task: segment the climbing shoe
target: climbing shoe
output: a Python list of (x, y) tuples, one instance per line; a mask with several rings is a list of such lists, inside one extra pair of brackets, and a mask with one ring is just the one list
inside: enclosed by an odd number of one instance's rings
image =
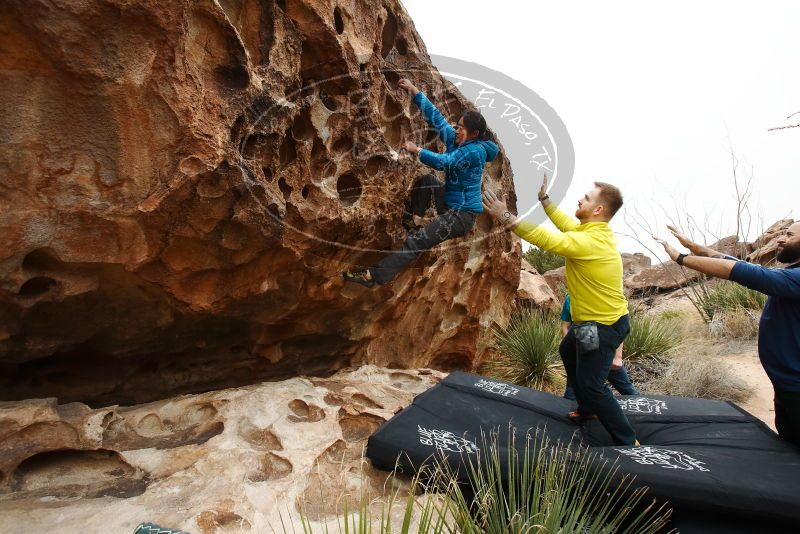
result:
[(362, 269), (364, 270), (346, 271), (341, 274), (346, 282), (350, 282), (360, 284), (366, 287), (370, 288), (374, 286), (376, 282), (372, 279), (368, 277), (369, 269)]
[(580, 425), (584, 424), (587, 421), (592, 420), (596, 420), (598, 419), (597, 415), (583, 416), (579, 411), (575, 410), (568, 413), (567, 416), (571, 421)]
[(150, 523), (141, 523), (135, 528), (134, 534), (188, 534), (187, 532), (183, 531), (176, 530), (164, 528), (154, 524)]

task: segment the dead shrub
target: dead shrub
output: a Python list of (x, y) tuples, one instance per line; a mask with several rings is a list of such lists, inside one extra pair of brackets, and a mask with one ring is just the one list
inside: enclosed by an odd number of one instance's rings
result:
[(649, 388), (651, 393), (668, 395), (692, 397), (739, 402), (744, 401), (752, 395), (752, 388), (739, 378), (722, 362), (713, 358), (699, 357), (684, 357), (673, 359), (662, 377), (652, 382)]
[(741, 307), (738, 307), (732, 310), (726, 310), (717, 312), (712, 320), (709, 324), (709, 332), (716, 337), (734, 339), (749, 339), (754, 338), (757, 334), (760, 315), (758, 311)]

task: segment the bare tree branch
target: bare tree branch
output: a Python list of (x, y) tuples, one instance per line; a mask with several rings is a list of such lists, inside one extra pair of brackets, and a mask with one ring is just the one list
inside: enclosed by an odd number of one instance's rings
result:
[[(784, 129), (796, 128), (800, 127), (800, 124), (795, 124), (791, 125), (788, 125), (769, 128), (768, 129), (767, 131), (783, 130)], [(786, 121), (790, 119), (794, 116), (800, 114), (800, 111), (798, 112), (793, 113), (786, 117)]]
[(767, 131), (772, 131), (788, 129), (795, 128), (799, 128), (800, 124), (792, 124), (794, 125), (789, 125), (776, 127), (768, 128)]
[[(754, 219), (750, 205), (752, 201), (754, 190), (754, 167), (750, 165), (744, 173), (729, 136), (728, 145), (734, 193), (736, 202), (735, 225), (737, 246), (733, 253), (740, 258), (747, 255), (747, 245)], [(711, 236), (717, 241), (721, 240), (726, 227), (724, 211), (719, 214), (718, 231), (714, 233), (710, 224), (712, 213), (708, 210), (704, 211), (702, 225), (691, 215), (686, 196), (681, 197), (671, 192), (670, 196), (671, 208), (666, 207), (656, 199), (649, 199), (655, 208), (670, 224), (689, 236), (693, 241), (706, 243), (707, 236)], [(631, 233), (620, 233), (636, 242), (656, 259), (660, 256), (652, 249), (650, 236), (656, 234), (651, 223), (654, 215), (650, 209), (649, 218), (642, 213), (642, 208), (637, 202), (623, 211), (623, 220)], [(689, 280), (689, 277), (679, 280), (675, 270), (667, 269), (666, 274), (689, 300), (706, 323), (713, 319), (703, 305), (707, 300), (711, 286), (709, 278), (703, 276), (698, 280)], [(696, 233), (702, 235), (702, 240), (695, 237)], [(643, 240), (642, 234), (646, 235)]]

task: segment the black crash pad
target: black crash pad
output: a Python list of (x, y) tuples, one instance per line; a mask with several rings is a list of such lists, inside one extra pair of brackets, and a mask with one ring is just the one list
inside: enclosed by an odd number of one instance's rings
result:
[[(691, 398), (664, 396), (622, 396), (617, 399), (637, 432), (642, 447), (614, 446), (608, 434), (597, 420), (579, 427), (565, 416), (574, 406), (573, 402), (554, 395), (461, 372), (454, 372), (440, 383), (415, 398), (413, 404), (388, 421), (369, 439), (367, 454), (377, 468), (392, 470), (397, 466), (407, 472), (413, 472), (436, 456), (444, 456), (461, 478), (466, 481), (463, 455), (474, 454), (491, 432), (496, 435), (501, 458), (507, 458), (510, 427), (518, 434), (540, 430), (552, 441), (580, 443), (610, 460), (617, 460), (621, 470), (636, 477), (635, 486), (648, 486), (648, 496), (670, 503), (676, 510), (675, 518), (686, 518), (683, 530), (690, 532), (693, 516), (708, 521), (717, 516), (741, 526), (753, 523), (762, 527), (768, 522), (787, 523), (800, 520), (800, 449), (782, 440), (762, 422), (733, 403)], [(516, 439), (516, 446), (523, 449), (525, 439)], [(776, 525), (772, 531), (783, 531)]]

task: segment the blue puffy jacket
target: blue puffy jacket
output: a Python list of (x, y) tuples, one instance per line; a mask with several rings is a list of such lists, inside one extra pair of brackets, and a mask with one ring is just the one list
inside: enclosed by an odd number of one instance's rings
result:
[(428, 123), (436, 129), (446, 148), (445, 153), (437, 153), (423, 148), (419, 154), (420, 161), (437, 170), (445, 170), (445, 202), (448, 207), (479, 213), (483, 211), (481, 196), (481, 182), (485, 163), (494, 160), (500, 150), (495, 142), (476, 139), (469, 140), (459, 145), (455, 144), (456, 134), (454, 129), (424, 93), (418, 92), (414, 98), (415, 104), (419, 107)]

